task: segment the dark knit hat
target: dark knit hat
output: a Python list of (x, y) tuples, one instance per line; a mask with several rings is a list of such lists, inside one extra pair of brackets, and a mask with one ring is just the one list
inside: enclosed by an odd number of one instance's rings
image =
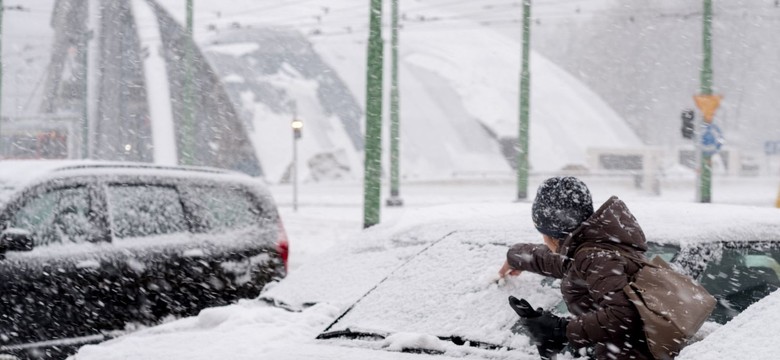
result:
[(594, 210), (591, 195), (586, 185), (580, 180), (574, 177), (554, 177), (546, 180), (539, 186), (532, 208), (532, 217), (534, 224), (538, 231), (556, 239), (563, 239), (593, 214)]

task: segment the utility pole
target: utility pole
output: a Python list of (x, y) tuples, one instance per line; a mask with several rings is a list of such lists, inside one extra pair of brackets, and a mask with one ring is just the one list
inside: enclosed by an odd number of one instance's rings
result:
[(102, 47), (100, 40), (101, 32), (101, 21), (103, 13), (103, 0), (88, 0), (88, 20), (86, 23), (89, 29), (89, 34), (90, 40), (87, 45), (87, 54), (88, 58), (85, 62), (89, 65), (86, 69), (87, 73), (86, 77), (87, 81), (86, 87), (87, 95), (87, 115), (84, 117), (87, 119), (86, 140), (87, 158), (95, 157), (95, 131), (98, 120), (100, 104), (99, 88), (100, 78), (102, 75), (101, 51)]
[(82, 117), (81, 121), (82, 131), (81, 137), (82, 139), (81, 158), (85, 159), (89, 157), (89, 117), (88, 74), (88, 68), (89, 64), (88, 59), (88, 44), (92, 36), (92, 32), (87, 28), (80, 36), (78, 49), (80, 58), (79, 61), (82, 68), (81, 75), (83, 100), (82, 109)]
[[(703, 23), (703, 61), (701, 73), (701, 83), (700, 94), (707, 96), (712, 95), (713, 72), (712, 67), (712, 12), (712, 0), (704, 0)], [(697, 144), (700, 154), (700, 160), (698, 176), (698, 186), (699, 202), (703, 203), (707, 203), (711, 202), (711, 183), (712, 177), (711, 160), (712, 154), (708, 152), (704, 152), (700, 143), (700, 137), (697, 137)], [(701, 131), (696, 132), (701, 134)]]
[(382, 0), (371, 0), (370, 7), (369, 35), (367, 57), (366, 100), (366, 115), (364, 173), (364, 228), (379, 224), (380, 220), (380, 208), (381, 142), (383, 71), (383, 45), (381, 33)]
[(531, 0), (523, 0), (522, 44), (522, 60), (520, 82), (520, 114), (517, 161), (517, 200), (523, 200), (528, 197), (529, 153), (529, 119), (530, 97), (530, 39), (531, 17)]
[(399, 0), (392, 0), (392, 23), (391, 28), (392, 34), (391, 57), (392, 55), (391, 76), (390, 103), (390, 115), (391, 119), (390, 138), (390, 156), (391, 166), (390, 170), (391, 180), (390, 198), (386, 201), (386, 206), (403, 206), (403, 201), (400, 196), (399, 189), (399, 153), (400, 131), (399, 108), (398, 69), (398, 32), (399, 4)]
[(193, 87), (192, 74), (194, 65), (193, 62), (194, 43), (193, 32), (193, 16), (194, 0), (186, 0), (186, 20), (185, 59), (184, 63), (185, 69), (184, 99), (183, 103), (184, 107), (184, 119), (182, 129), (183, 140), (182, 143), (182, 160), (185, 165), (194, 165), (194, 130)]

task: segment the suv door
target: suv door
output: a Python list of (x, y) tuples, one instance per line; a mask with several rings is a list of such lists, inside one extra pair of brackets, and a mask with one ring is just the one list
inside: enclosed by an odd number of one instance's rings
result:
[(122, 269), (123, 277), (130, 280), (123, 291), (129, 300), (125, 311), (134, 315), (132, 320), (146, 324), (154, 323), (169, 315), (183, 316), (192, 314), (190, 301), (186, 297), (181, 295), (183, 283), (196, 281), (188, 269), (191, 265), (184, 255), (192, 239), (181, 198), (176, 184), (166, 180), (151, 178), (136, 178), (104, 183), (112, 241), (117, 248), (122, 250), (124, 260)]
[(95, 335), (105, 328), (105, 318), (111, 315), (112, 310), (104, 306), (103, 297), (113, 290), (103, 282), (102, 265), (104, 261), (101, 250), (105, 247), (107, 236), (104, 219), (101, 214), (96, 188), (89, 180), (59, 180), (30, 189), (6, 207), (0, 218), (4, 229), (24, 230), (31, 234), (34, 242), (33, 250), (29, 252), (8, 252), (0, 264), (0, 351), (37, 355), (57, 353), (57, 348), (40, 349), (30, 348), (25, 350), (27, 344), (44, 341)]

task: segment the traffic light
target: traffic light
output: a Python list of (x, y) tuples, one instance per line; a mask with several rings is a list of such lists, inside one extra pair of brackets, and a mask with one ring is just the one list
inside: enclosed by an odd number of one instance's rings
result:
[(692, 139), (694, 135), (694, 111), (691, 109), (686, 109), (681, 113), (682, 125), (681, 130), (683, 138), (688, 139)]

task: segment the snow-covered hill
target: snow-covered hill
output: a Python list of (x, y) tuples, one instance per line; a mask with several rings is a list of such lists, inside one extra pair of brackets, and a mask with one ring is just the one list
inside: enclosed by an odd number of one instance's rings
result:
[[(512, 168), (502, 152), (501, 143), (512, 143), (518, 132), (518, 94), (520, 49), (519, 42), (500, 35), (494, 29), (478, 26), (465, 18), (442, 28), (435, 25), (404, 28), (400, 33), (401, 139), (401, 172), (404, 179), (448, 178), (481, 174), (509, 173)], [(301, 156), (304, 164), (320, 154), (340, 154), (333, 163), (349, 169), (349, 177), (359, 178), (362, 167), (360, 148), (350, 139), (355, 133), (355, 122), (335, 119), (316, 91), (332, 81), (331, 75), (316, 77), (303, 75), (322, 64), (301, 60), (300, 47), (286, 43), (273, 49), (273, 57), (253, 40), (242, 43), (257, 50), (254, 60), (247, 60), (245, 52), (234, 52), (233, 56), (257, 63), (256, 68), (268, 69), (264, 62), (274, 63), (275, 73), (265, 73), (261, 82), (278, 90), (270, 94), (266, 91), (243, 92), (240, 100), (245, 114), (251, 118), (255, 145), (270, 181), (282, 180), (291, 160), (291, 142), (288, 124), (296, 112), (308, 123), (301, 144)], [(207, 52), (220, 52), (224, 64), (226, 34), (272, 32), (264, 27), (282, 25), (306, 35), (304, 39), (310, 41), (317, 53), (347, 86), (350, 92), (339, 94), (343, 101), (364, 106), (365, 81), (366, 17), (368, 3), (358, 5), (344, 0), (333, 0), (326, 2), (293, 2), (261, 7), (250, 1), (231, 2), (230, 6), (213, 3), (198, 4), (196, 19), (201, 19), (195, 35)], [(606, 103), (573, 77), (536, 53), (532, 53), (531, 166), (533, 171), (556, 171), (569, 164), (584, 164), (586, 150), (591, 147), (640, 147), (642, 142)], [(253, 81), (229, 71), (221, 73), (225, 83)], [(183, 20), (183, 9), (178, 2), (163, 0), (166, 5)], [(304, 177), (317, 177), (307, 168), (303, 168)], [(293, 111), (287, 103), (298, 103)], [(389, 65), (389, 48), (385, 58)]]

